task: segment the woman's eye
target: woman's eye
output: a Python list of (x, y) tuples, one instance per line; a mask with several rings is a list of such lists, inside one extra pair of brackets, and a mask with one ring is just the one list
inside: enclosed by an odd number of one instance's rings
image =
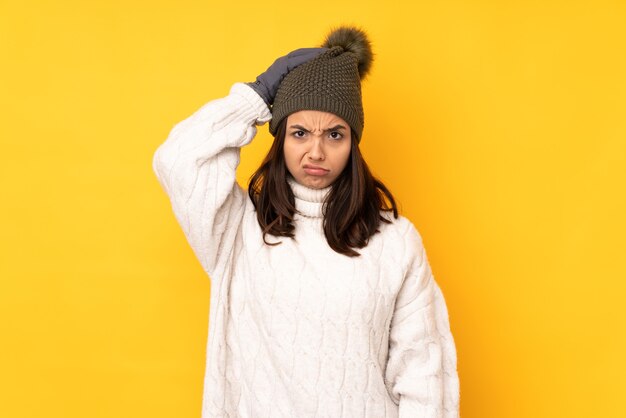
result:
[(296, 131), (292, 133), (294, 134), (293, 135), (297, 137), (302, 137), (302, 136), (298, 134), (303, 134), (304, 136), (304, 132), (302, 131)]
[[(334, 140), (335, 139), (340, 139), (344, 136), (341, 133), (337, 132), (331, 132), (331, 135)], [(336, 135), (338, 136), (332, 136), (333, 135), (337, 134)]]

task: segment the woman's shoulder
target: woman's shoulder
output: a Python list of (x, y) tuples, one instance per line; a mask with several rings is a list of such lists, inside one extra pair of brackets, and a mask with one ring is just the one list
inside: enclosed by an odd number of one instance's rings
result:
[(411, 220), (400, 214), (395, 218), (392, 212), (381, 211), (381, 215), (390, 222), (388, 223), (381, 221), (379, 229), (384, 236), (398, 245), (404, 246), (406, 250), (421, 250), (422, 244), (422, 238), (420, 232)]

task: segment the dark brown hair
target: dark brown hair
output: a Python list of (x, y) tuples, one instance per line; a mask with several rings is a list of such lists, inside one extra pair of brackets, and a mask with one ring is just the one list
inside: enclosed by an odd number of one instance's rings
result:
[[(367, 245), (371, 236), (379, 231), (380, 222), (391, 223), (391, 221), (382, 216), (380, 211), (393, 212), (394, 218), (398, 219), (398, 210), (391, 192), (377, 179), (372, 175), (360, 152), (355, 131), (351, 130), (351, 152), (345, 168), (333, 183), (327, 198), (324, 210), (323, 228), (328, 244), (334, 251), (352, 257), (361, 255), (352, 248), (362, 248)], [(284, 146), (287, 118), (286, 116), (278, 126), (273, 144), (260, 166), (251, 177), (248, 186), (248, 193), (256, 209), (258, 222), (263, 231), (263, 240), (268, 245), (277, 245), (281, 242), (269, 243), (266, 239), (266, 234), (294, 238), (293, 216), (296, 211), (294, 194), (287, 182), (288, 172), (284, 156)]]

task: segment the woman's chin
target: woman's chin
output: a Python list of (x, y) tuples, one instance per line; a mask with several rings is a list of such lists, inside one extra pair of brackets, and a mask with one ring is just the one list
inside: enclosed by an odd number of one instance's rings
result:
[(305, 176), (302, 184), (310, 188), (316, 189), (320, 189), (324, 188), (328, 186), (328, 179), (323, 178), (318, 176)]

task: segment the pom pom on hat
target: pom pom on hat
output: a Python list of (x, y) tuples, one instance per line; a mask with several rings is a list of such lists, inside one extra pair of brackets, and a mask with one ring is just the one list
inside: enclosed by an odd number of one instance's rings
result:
[(354, 26), (342, 26), (337, 28), (331, 29), (331, 31), (326, 37), (320, 47), (329, 48), (337, 46), (341, 46), (345, 51), (354, 53), (357, 57), (359, 73), (361, 79), (365, 78), (371, 69), (374, 53), (373, 55), (371, 44), (365, 31)]

